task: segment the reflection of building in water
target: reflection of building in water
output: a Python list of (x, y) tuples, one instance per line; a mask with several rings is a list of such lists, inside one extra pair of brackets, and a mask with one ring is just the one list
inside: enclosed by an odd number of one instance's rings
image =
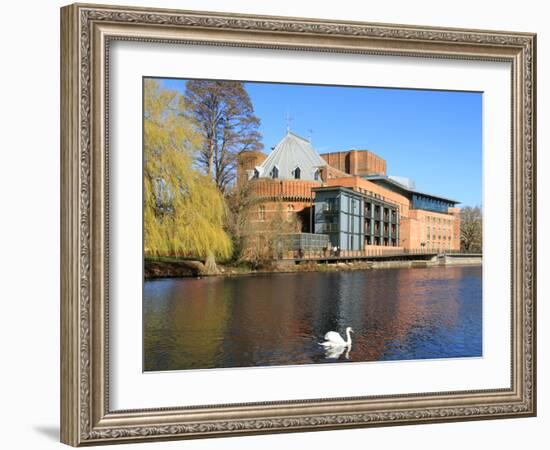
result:
[(316, 305), (311, 305), (317, 298), (303, 294), (309, 291), (312, 284), (308, 279), (308, 273), (297, 276), (284, 274), (253, 277), (255, 289), (244, 289), (239, 292), (239, 298), (232, 306), (232, 318), (229, 330), (230, 339), (226, 339), (224, 345), (229, 347), (253, 361), (253, 365), (272, 365), (282, 354), (287, 358), (291, 358), (294, 364), (310, 362), (308, 352), (304, 351), (302, 340), (309, 340), (312, 335), (312, 325), (309, 314), (316, 309)]
[(278, 211), (283, 211), (287, 218), (300, 218), (302, 232), (327, 235), (332, 246), (344, 250), (378, 249), (382, 252), (395, 249), (440, 251), (460, 249), (460, 222), (457, 201), (418, 191), (413, 181), (402, 177), (388, 176), (386, 160), (368, 150), (351, 150), (318, 155), (309, 141), (289, 131), (268, 155), (260, 152), (245, 153), (240, 157), (238, 167), (238, 184), (249, 182), (254, 195), (259, 201), (251, 219), (258, 231)]
[[(393, 359), (391, 355), (399, 351), (401, 355), (410, 351), (409, 356), (400, 359), (414, 359), (418, 357), (414, 351), (416, 345), (445, 346), (446, 344), (440, 340), (441, 335), (456, 336), (451, 332), (460, 319), (459, 300), (460, 285), (463, 272), (469, 269), (462, 267), (436, 267), (438, 268), (389, 271), (380, 276), (373, 277), (368, 286), (369, 297), (364, 303), (363, 316), (356, 315), (356, 319), (366, 332), (355, 337), (356, 348), (361, 349), (360, 357), (369, 360)], [(450, 347), (458, 343), (446, 343)], [(383, 292), (384, 300), (379, 300)], [(429, 324), (437, 324), (436, 328)]]

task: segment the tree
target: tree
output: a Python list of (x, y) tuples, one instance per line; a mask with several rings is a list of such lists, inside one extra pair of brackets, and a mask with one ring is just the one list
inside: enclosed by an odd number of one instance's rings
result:
[(144, 237), (146, 254), (160, 256), (176, 256), (205, 258), (210, 261), (213, 257), (228, 258), (231, 253), (231, 241), (222, 227), (226, 211), (224, 199), (211, 179), (193, 168), (193, 157), (202, 144), (202, 138), (195, 130), (187, 115), (184, 98), (176, 92), (161, 89), (157, 81), (146, 79), (144, 94)]
[[(256, 266), (270, 265), (277, 256), (281, 239), (283, 235), (300, 232), (301, 228), (301, 223), (297, 215), (284, 213), (283, 202), (277, 202), (274, 204), (266, 204), (275, 209), (266, 213), (265, 220), (255, 223), (254, 227), (247, 236), (247, 240), (244, 249), (244, 258)], [(252, 208), (250, 214), (255, 214), (257, 208)]]
[(460, 217), (461, 219), (461, 237), (460, 235), (461, 243), (461, 250), (468, 252), (482, 252), (482, 211), (480, 207), (464, 207), (461, 211)]
[(251, 222), (251, 215), (253, 214), (254, 206), (258, 204), (259, 200), (254, 194), (251, 183), (244, 179), (242, 182), (237, 183), (235, 187), (225, 195), (228, 208), (228, 213), (226, 216), (226, 229), (232, 240), (232, 245), (233, 251), (232, 260), (237, 261), (243, 259), (245, 251), (250, 244), (249, 240), (251, 233), (254, 233), (253, 226)]
[(203, 137), (203, 143), (199, 156), (198, 161), (207, 174), (212, 178), (220, 191), (225, 192), (234, 180), (236, 164), (238, 155), (247, 151), (258, 151), (262, 149), (261, 136), (258, 130), (260, 121), (254, 114), (253, 106), (249, 96), (242, 82), (227, 81), (191, 80), (186, 83), (185, 99), (192, 117), (197, 125), (198, 130)]

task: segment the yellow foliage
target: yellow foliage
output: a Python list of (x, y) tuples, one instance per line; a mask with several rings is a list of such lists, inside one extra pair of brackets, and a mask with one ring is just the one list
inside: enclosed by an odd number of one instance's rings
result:
[(183, 98), (178, 92), (161, 89), (157, 81), (146, 79), (144, 93), (144, 239), (146, 254), (160, 256), (205, 257), (212, 255), (221, 258), (228, 258), (231, 253), (231, 241), (223, 229), (223, 222), (226, 211), (224, 198), (211, 179), (193, 168), (194, 153), (202, 146), (201, 136), (194, 131), (193, 125), (186, 112)]

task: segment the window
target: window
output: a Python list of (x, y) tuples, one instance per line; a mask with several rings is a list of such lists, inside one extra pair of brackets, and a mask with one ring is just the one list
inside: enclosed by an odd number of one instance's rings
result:
[(260, 205), (259, 208), (259, 219), (260, 221), (264, 221), (265, 219), (265, 205)]
[(320, 173), (319, 169), (315, 169), (314, 172), (314, 180), (318, 181), (320, 178)]
[(293, 170), (292, 174), (294, 179), (300, 179), (301, 177), (301, 169), (298, 167), (297, 167)]
[(274, 179), (280, 178), (279, 177), (279, 170), (276, 166), (272, 169), (271, 173), (271, 177)]
[(259, 179), (259, 171), (256, 169), (254, 169), (254, 173), (253, 178), (257, 179), (258, 177)]

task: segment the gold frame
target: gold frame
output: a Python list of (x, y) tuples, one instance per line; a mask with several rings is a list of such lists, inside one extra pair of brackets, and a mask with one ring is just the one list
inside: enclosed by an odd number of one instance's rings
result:
[[(536, 344), (535, 327), (536, 245), (535, 140), (536, 34), (410, 26), (278, 17), (74, 4), (61, 9), (61, 402), (61, 441), (74, 446), (136, 441), (320, 430), (342, 428), (529, 416), (536, 415)], [(443, 58), (508, 61), (512, 67), (512, 300), (512, 352), (511, 359), (512, 383), (509, 389), (279, 402), (171, 409), (113, 411), (109, 409), (108, 380), (108, 269), (107, 265), (108, 187), (108, 118), (107, 103), (109, 42), (124, 40), (211, 44), (215, 45)]]

